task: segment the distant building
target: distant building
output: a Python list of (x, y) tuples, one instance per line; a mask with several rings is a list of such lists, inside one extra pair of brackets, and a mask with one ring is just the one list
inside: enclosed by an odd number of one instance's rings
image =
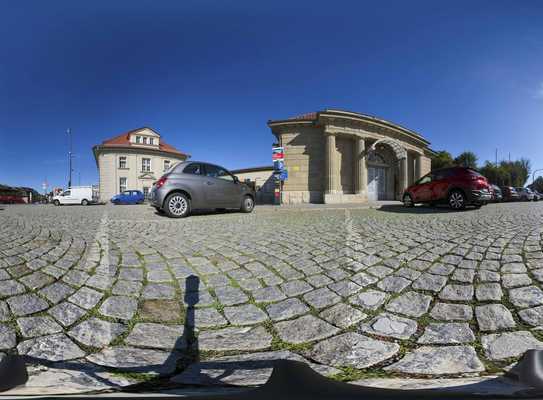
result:
[(163, 141), (160, 134), (148, 127), (141, 127), (127, 132), (110, 139), (104, 141), (100, 144), (92, 147), (99, 173), (100, 201), (108, 201), (114, 195), (127, 190), (140, 190), (147, 196), (153, 184), (169, 167), (190, 157), (190, 156), (174, 148)]
[(231, 172), (238, 177), (240, 181), (244, 182), (248, 181), (254, 185), (256, 193), (256, 204), (272, 204), (274, 201), (274, 195), (275, 183), (273, 173), (273, 166), (269, 166), (255, 167), (251, 168), (232, 170)]
[(389, 121), (363, 114), (340, 110), (329, 109), (280, 120), (268, 120), (268, 125), (280, 145), (284, 147), (284, 163), (288, 173), (288, 179), (284, 182), (282, 197), (283, 203), (320, 202), (328, 203), (361, 202), (380, 200), (401, 200), (402, 194), (405, 188), (430, 171), (433, 152), (429, 147), (429, 142), (418, 133)]

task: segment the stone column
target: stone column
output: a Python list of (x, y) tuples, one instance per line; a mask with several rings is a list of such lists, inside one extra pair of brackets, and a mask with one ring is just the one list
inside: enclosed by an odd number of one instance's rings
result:
[(400, 199), (404, 191), (407, 188), (408, 184), (408, 169), (407, 154), (406, 157), (402, 158), (400, 161), (400, 176), (399, 182), (400, 184), (399, 193)]
[(422, 176), (422, 155), (418, 153), (415, 159), (415, 180), (417, 180), (421, 178)]
[(359, 195), (366, 196), (367, 194), (367, 173), (365, 151), (365, 140), (362, 138), (356, 138), (355, 141), (355, 193)]
[(329, 194), (333, 194), (337, 193), (338, 183), (338, 175), (336, 157), (336, 139), (335, 135), (327, 133), (325, 136), (325, 193)]

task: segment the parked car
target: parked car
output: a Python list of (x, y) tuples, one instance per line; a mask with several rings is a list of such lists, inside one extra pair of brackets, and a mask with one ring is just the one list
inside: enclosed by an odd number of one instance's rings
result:
[(418, 203), (446, 203), (453, 209), (463, 209), (468, 205), (480, 206), (491, 200), (491, 195), (488, 180), (478, 172), (472, 169), (463, 167), (451, 167), (433, 171), (421, 178), (414, 184), (406, 189), (402, 197), (405, 207), (411, 207)]
[(112, 197), (110, 201), (114, 204), (118, 205), (121, 204), (140, 204), (144, 202), (145, 198), (144, 194), (138, 190), (127, 190), (123, 192)]
[(529, 188), (517, 187), (516, 190), (519, 195), (519, 200), (524, 201), (533, 201), (534, 199), (534, 195), (532, 191)]
[(502, 188), (501, 186), (503, 201), (518, 201), (519, 199), (519, 195), (514, 187), (507, 186), (503, 186)]
[(75, 187), (73, 186), (58, 195), (53, 197), (53, 204), (57, 206), (68, 204), (75, 204), (88, 205), (97, 202), (98, 198), (98, 193), (96, 189), (92, 186), (79, 186)]
[(503, 198), (502, 192), (500, 188), (496, 185), (491, 184), (490, 187), (492, 197), (492, 201), (497, 202), (501, 202)]
[(543, 199), (543, 194), (537, 191), (538, 190), (533, 190), (534, 196), (534, 201), (538, 201)]
[(188, 216), (193, 209), (239, 209), (243, 212), (249, 213), (253, 211), (255, 198), (255, 192), (248, 185), (241, 183), (237, 177), (222, 167), (208, 163), (195, 161), (185, 161), (168, 170), (158, 181), (154, 183), (149, 196), (152, 206), (172, 218), (179, 218)]

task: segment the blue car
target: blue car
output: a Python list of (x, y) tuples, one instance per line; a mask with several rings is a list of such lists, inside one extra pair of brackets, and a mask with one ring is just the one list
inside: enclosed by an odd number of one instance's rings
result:
[(114, 204), (139, 204), (143, 203), (145, 198), (143, 193), (138, 190), (128, 190), (116, 195), (111, 198), (111, 202)]

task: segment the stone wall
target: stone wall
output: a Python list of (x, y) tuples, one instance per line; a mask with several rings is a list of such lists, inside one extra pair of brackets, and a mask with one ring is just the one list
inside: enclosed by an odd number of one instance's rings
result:
[(291, 198), (303, 198), (302, 192), (308, 193), (304, 197), (310, 196), (308, 192), (322, 192), (324, 189), (324, 181), (323, 177), (324, 171), (324, 137), (320, 129), (308, 127), (294, 127), (292, 131), (286, 132), (281, 135), (281, 143), (285, 148), (285, 166), (288, 171), (288, 180), (284, 182), (283, 191), (293, 192)]
[(426, 156), (422, 156), (421, 159), (421, 176), (423, 176), (427, 174), (431, 171), (431, 158)]

